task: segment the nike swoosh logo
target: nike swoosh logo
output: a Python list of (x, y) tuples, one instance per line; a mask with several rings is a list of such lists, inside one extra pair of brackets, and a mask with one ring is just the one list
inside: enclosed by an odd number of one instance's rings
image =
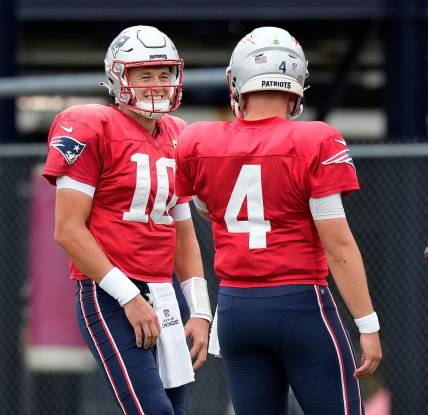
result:
[(65, 127), (61, 125), (60, 128), (61, 128), (68, 133), (72, 133), (73, 129), (73, 127)]
[(335, 141), (339, 143), (344, 145), (345, 147), (346, 145), (346, 144), (345, 140), (341, 140), (337, 139)]

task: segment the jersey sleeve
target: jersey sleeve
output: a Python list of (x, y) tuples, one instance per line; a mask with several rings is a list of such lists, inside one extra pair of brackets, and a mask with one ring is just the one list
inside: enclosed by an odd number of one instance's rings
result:
[(180, 135), (177, 146), (175, 154), (176, 162), (176, 171), (175, 180), (176, 194), (179, 196), (191, 196), (195, 194), (193, 187), (192, 176), (191, 174), (189, 162), (186, 158), (186, 142), (181, 139), (185, 132)]
[(99, 145), (99, 138), (97, 132), (86, 125), (75, 120), (76, 117), (60, 114), (54, 121), (49, 132), (48, 145), (48, 154), (43, 173), (43, 175), (51, 184), (55, 185), (57, 177), (66, 176), (89, 185), (96, 187), (102, 166)]
[(322, 141), (313, 155), (310, 162), (310, 197), (314, 198), (318, 198), (330, 195), (336, 193), (346, 194), (359, 189), (359, 185), (355, 167), (349, 150), (344, 139), (339, 135), (326, 138)]

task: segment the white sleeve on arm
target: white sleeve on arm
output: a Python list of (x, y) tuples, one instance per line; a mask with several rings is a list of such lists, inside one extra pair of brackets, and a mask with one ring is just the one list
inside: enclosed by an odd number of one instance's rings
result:
[(181, 203), (176, 205), (171, 209), (169, 213), (172, 218), (176, 221), (181, 221), (186, 220), (191, 218), (191, 213), (189, 205), (189, 203)]
[(334, 194), (319, 198), (309, 198), (309, 205), (313, 219), (315, 220), (330, 219), (344, 218), (346, 217), (342, 203), (341, 195), (339, 192)]
[(93, 198), (96, 188), (96, 187), (78, 181), (68, 176), (61, 176), (56, 179), (56, 185), (57, 189), (70, 189), (82, 192), (92, 198)]

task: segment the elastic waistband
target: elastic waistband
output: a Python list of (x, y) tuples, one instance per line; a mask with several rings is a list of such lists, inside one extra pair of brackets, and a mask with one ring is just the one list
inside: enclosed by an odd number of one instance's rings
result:
[[(289, 284), (285, 285), (266, 287), (246, 288), (224, 287), (219, 287), (219, 294), (232, 296), (239, 297), (271, 297), (289, 295), (297, 294), (315, 290), (314, 289), (314, 284)], [(321, 286), (325, 288), (327, 286)]]

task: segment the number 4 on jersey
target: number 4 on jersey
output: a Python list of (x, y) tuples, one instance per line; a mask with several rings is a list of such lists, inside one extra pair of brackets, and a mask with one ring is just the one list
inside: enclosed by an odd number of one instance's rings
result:
[[(227, 228), (230, 233), (249, 233), (249, 249), (266, 248), (266, 233), (271, 231), (271, 226), (269, 221), (264, 219), (264, 212), (261, 177), (261, 165), (243, 165), (236, 182), (226, 209), (225, 216), (225, 220)], [(246, 197), (247, 201), (247, 214), (248, 220), (238, 220), (238, 216)]]

